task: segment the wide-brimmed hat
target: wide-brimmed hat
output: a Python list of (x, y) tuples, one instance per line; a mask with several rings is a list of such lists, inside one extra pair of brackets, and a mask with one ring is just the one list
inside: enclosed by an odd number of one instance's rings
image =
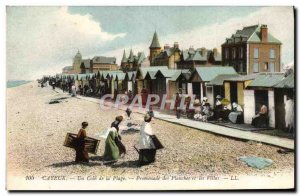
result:
[(228, 99), (224, 98), (221, 100), (221, 102), (223, 105), (227, 105), (231, 103), (230, 102)]
[(206, 101), (204, 102), (208, 101), (208, 98), (207, 97), (203, 97), (203, 101)]

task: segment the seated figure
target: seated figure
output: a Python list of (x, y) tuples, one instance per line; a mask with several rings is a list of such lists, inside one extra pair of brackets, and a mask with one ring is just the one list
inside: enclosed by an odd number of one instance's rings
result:
[(244, 123), (242, 121), (243, 110), (241, 106), (234, 102), (232, 105), (232, 112), (230, 112), (228, 118), (230, 121), (231, 122), (235, 124), (237, 124)]
[(263, 105), (262, 106), (259, 113), (252, 118), (252, 122), (251, 124), (256, 127), (259, 128), (265, 128), (269, 126), (269, 123), (268, 110), (267, 106)]

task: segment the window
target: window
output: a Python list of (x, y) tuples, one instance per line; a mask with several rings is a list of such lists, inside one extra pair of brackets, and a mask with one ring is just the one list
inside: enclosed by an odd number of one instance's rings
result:
[(236, 48), (232, 48), (232, 56), (234, 60), (236, 57)]
[(240, 50), (240, 58), (243, 58), (243, 47), (241, 47)]
[(275, 49), (270, 49), (269, 59), (270, 58), (271, 59), (275, 59)]
[(254, 48), (254, 58), (259, 58), (259, 48)]
[(229, 57), (229, 55), (228, 48), (225, 48), (225, 59), (228, 59)]
[(258, 73), (259, 71), (259, 63), (255, 62), (253, 65), (253, 73)]
[(239, 69), (240, 72), (244, 72), (243, 67), (243, 62), (240, 62)]
[(269, 67), (269, 72), (275, 72), (275, 63), (274, 62), (270, 62)]

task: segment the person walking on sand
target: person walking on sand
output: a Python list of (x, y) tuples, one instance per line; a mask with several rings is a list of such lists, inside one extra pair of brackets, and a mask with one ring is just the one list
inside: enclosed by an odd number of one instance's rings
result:
[(122, 142), (121, 141), (122, 138), (121, 137), (119, 131), (119, 126), (122, 121), (123, 121), (123, 116), (119, 115), (121, 116), (118, 116), (116, 117), (114, 122), (112, 122), (111, 127), (117, 128), (116, 129), (118, 134), (118, 138), (115, 141), (119, 149), (119, 151), (120, 155), (125, 154), (126, 154), (126, 149)]
[(153, 134), (151, 124), (150, 124), (152, 117), (147, 113), (144, 117), (144, 121), (141, 127), (140, 135), (139, 140), (139, 162), (140, 166), (146, 165), (151, 163), (155, 161), (156, 149), (152, 139)]
[(105, 142), (105, 151), (103, 157), (104, 161), (109, 162), (114, 162), (118, 160), (120, 155), (119, 149), (115, 141), (117, 140), (118, 136), (118, 134), (116, 128), (112, 127), (114, 128), (111, 128)]
[(76, 155), (75, 162), (78, 163), (88, 163), (89, 161), (89, 157), (88, 152), (85, 148), (85, 137), (87, 136), (86, 134), (86, 130), (85, 130), (88, 125), (88, 123), (86, 122), (82, 122), (82, 127), (79, 131), (77, 135), (76, 145), (75, 149), (76, 151)]
[(72, 97), (76, 97), (76, 87), (74, 83), (73, 82), (71, 89), (72, 87)]

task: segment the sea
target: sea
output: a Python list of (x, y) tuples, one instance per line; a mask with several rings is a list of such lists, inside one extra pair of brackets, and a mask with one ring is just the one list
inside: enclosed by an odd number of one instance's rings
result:
[(20, 80), (8, 80), (6, 84), (7, 88), (11, 88), (19, 86), (30, 82), (32, 81)]

